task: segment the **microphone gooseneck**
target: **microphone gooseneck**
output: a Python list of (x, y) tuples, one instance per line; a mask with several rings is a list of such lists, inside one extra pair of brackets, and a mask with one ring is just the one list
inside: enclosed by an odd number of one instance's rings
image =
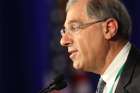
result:
[(64, 75), (60, 74), (62, 75), (57, 76), (51, 84), (46, 88), (40, 91), (40, 93), (48, 93), (54, 90), (60, 90), (66, 87), (67, 85), (66, 81), (64, 79)]

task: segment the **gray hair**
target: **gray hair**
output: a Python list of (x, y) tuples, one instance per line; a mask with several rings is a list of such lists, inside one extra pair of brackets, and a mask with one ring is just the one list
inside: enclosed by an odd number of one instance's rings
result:
[[(99, 19), (102, 19), (113, 18), (117, 20), (119, 25), (118, 32), (118, 34), (122, 36), (124, 38), (128, 39), (131, 33), (132, 25), (131, 19), (126, 8), (123, 3), (119, 0), (89, 0), (88, 4), (87, 5), (87, 14), (89, 17), (90, 18), (95, 18), (95, 17)], [(72, 4), (73, 4), (78, 0), (69, 0), (67, 4), (66, 11), (68, 11)]]

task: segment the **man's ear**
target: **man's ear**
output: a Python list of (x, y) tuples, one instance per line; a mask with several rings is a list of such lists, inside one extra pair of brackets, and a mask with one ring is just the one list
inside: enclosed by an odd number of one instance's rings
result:
[(109, 40), (110, 39), (116, 35), (118, 30), (118, 24), (117, 20), (113, 18), (108, 18), (110, 19), (107, 19), (103, 25), (104, 27), (103, 34), (104, 32), (104, 37)]

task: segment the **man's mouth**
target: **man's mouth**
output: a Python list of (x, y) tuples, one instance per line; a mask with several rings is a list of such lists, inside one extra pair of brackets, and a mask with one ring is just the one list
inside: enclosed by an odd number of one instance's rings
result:
[(77, 50), (70, 50), (72, 51), (68, 51), (70, 59), (74, 59), (76, 56), (78, 52)]

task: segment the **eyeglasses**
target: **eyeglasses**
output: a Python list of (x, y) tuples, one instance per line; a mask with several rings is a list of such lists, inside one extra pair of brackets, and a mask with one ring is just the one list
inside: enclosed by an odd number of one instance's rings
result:
[(105, 21), (107, 19), (103, 19), (101, 20), (93, 21), (85, 23), (79, 24), (81, 23), (72, 23), (69, 27), (68, 29), (64, 28), (61, 29), (60, 34), (62, 35), (66, 33), (67, 32), (71, 33), (75, 33), (79, 31), (81, 29), (83, 29), (93, 24), (94, 24)]

